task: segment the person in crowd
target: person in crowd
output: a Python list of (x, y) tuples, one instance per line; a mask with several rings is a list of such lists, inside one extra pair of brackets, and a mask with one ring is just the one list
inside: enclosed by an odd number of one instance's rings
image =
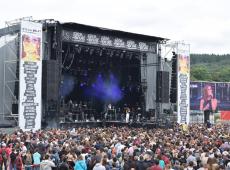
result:
[(10, 170), (16, 170), (16, 161), (17, 153), (15, 149), (13, 148), (11, 153), (10, 154), (10, 165), (9, 166)]
[(10, 151), (5, 142), (2, 142), (0, 150), (0, 168), (3, 170), (3, 169), (7, 170), (8, 163), (9, 159), (9, 155), (11, 151)]
[(30, 151), (31, 150), (27, 150), (26, 154), (23, 158), (24, 161), (23, 161), (25, 169), (26, 170), (32, 170), (33, 158), (31, 157), (33, 157)]
[(22, 170), (23, 168), (23, 163), (21, 153), (18, 151), (16, 155), (17, 155), (16, 158), (15, 162), (16, 166), (16, 169), (18, 170)]
[(41, 156), (42, 155), (38, 152), (38, 148), (37, 150), (36, 148), (35, 153), (32, 154), (34, 155), (32, 155), (34, 167), (32, 168), (35, 170), (40, 170)]
[(163, 170), (161, 166), (159, 164), (159, 159), (158, 161), (156, 158), (155, 163), (151, 168), (150, 170)]
[(41, 161), (40, 166), (40, 170), (52, 170), (53, 167), (55, 167), (55, 163), (51, 160), (49, 155), (47, 153), (44, 158), (45, 159)]
[(102, 156), (100, 155), (96, 155), (96, 163), (93, 168), (93, 170), (106, 170), (105, 167), (104, 165), (103, 167), (101, 160), (102, 162)]
[(60, 170), (69, 170), (69, 166), (67, 162), (67, 157), (65, 156), (64, 155), (61, 161), (60, 166), (57, 168)]
[(75, 163), (74, 170), (87, 170), (87, 166), (85, 160), (84, 160), (82, 155), (79, 155), (77, 161)]

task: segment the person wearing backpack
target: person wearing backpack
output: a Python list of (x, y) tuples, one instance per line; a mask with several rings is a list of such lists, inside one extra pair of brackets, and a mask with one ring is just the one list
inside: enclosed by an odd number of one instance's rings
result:
[(24, 161), (23, 161), (25, 168), (25, 170), (31, 170), (32, 168), (33, 158), (32, 160), (32, 155), (30, 151), (31, 150), (27, 150), (26, 154), (23, 158)]
[(16, 152), (14, 148), (13, 148), (11, 153), (10, 156), (10, 168), (9, 166), (10, 170), (16, 170)]

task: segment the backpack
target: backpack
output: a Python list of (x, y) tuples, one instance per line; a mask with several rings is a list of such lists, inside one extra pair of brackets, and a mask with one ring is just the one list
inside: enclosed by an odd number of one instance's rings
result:
[(5, 149), (3, 149), (2, 152), (2, 158), (3, 160), (7, 160), (7, 154)]
[(11, 162), (15, 162), (16, 158), (16, 155), (13, 151), (10, 155)]
[(32, 165), (32, 156), (28, 156), (26, 155), (25, 161), (25, 165)]

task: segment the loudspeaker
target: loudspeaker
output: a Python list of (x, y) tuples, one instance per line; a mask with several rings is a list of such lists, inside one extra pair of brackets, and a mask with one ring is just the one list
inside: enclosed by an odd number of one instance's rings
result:
[(42, 96), (43, 100), (48, 101), (57, 101), (59, 96), (59, 82), (60, 78), (59, 74), (60, 72), (60, 68), (59, 64), (57, 60), (43, 60), (42, 80)]
[(170, 102), (172, 103), (176, 103), (177, 101), (177, 59), (178, 57), (176, 53), (174, 52), (173, 51), (172, 61), (172, 65), (171, 80), (170, 95)]
[(12, 106), (12, 113), (13, 115), (17, 115), (18, 113), (18, 104), (13, 103)]
[(156, 100), (158, 102), (165, 103), (169, 103), (169, 72), (165, 71), (158, 71), (157, 74), (157, 84), (156, 82), (157, 87)]

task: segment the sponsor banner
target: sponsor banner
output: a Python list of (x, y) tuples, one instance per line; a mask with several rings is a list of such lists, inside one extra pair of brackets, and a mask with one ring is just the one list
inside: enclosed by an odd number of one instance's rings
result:
[(26, 21), (21, 21), (20, 57), (20, 64), (19, 69), (20, 73), (19, 78), (20, 82), (19, 87), (19, 127), (23, 130), (37, 130), (41, 128), (41, 99), (42, 63), (42, 24)]
[(177, 67), (178, 71), (177, 78), (178, 82), (177, 80), (178, 93), (177, 95), (178, 101), (177, 105), (178, 113), (178, 123), (189, 123), (189, 119), (190, 115), (189, 116), (190, 106), (190, 60), (189, 49), (189, 45), (182, 44), (178, 44), (178, 51), (177, 60), (178, 62)]
[(102, 35), (96, 34), (91, 34), (80, 32), (76, 32), (63, 30), (62, 33), (62, 41), (66, 42), (79, 43), (94, 45), (98, 45), (110, 47), (127, 49), (128, 50), (132, 50), (143, 51), (147, 52), (147, 51), (151, 52), (156, 53), (157, 44), (156, 43), (152, 43), (140, 41), (133, 40), (131, 39), (127, 39), (109, 36)]

